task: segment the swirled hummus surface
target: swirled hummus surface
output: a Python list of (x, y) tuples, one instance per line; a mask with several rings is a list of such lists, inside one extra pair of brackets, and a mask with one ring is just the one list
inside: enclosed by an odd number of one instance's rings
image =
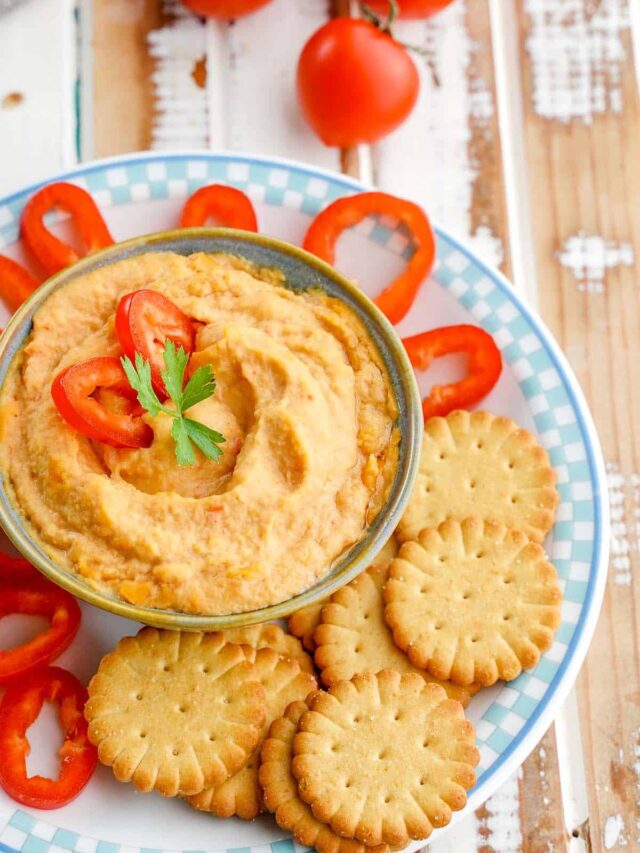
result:
[[(295, 293), (283, 287), (274, 273), (259, 272), (228, 256), (149, 253), (103, 268), (79, 278), (52, 295), (35, 315), (33, 330), (4, 385), (0, 399), (0, 464), (9, 492), (35, 536), (52, 558), (93, 585), (135, 604), (209, 614), (245, 611), (282, 601), (312, 585), (344, 550), (359, 540), (383, 503), (397, 466), (396, 401), (376, 347), (353, 312), (340, 301), (315, 292)], [(114, 313), (121, 295), (144, 287), (160, 291), (192, 318), (197, 332), (191, 370), (208, 362), (216, 373), (217, 393), (192, 408), (188, 414), (226, 436), (219, 463), (198, 454), (195, 467), (177, 466), (169, 416), (144, 414), (155, 435), (150, 447), (142, 449), (115, 448), (87, 439), (65, 423), (51, 400), (51, 381), (61, 368), (101, 355), (121, 355), (114, 330)]]

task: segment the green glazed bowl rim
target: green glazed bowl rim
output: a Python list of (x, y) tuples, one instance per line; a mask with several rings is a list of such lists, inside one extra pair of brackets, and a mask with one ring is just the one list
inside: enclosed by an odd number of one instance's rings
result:
[(33, 316), (52, 293), (78, 276), (120, 260), (150, 251), (178, 251), (183, 243), (191, 247), (181, 255), (205, 250), (208, 243), (215, 241), (224, 248), (209, 249), (208, 253), (227, 251), (242, 257), (242, 244), (252, 244), (269, 255), (282, 256), (283, 267), (287, 259), (307, 267), (315, 284), (305, 284), (300, 290), (319, 288), (327, 291), (327, 279), (364, 322), (389, 372), (400, 412), (398, 421), (401, 431), (398, 464), (395, 477), (385, 503), (362, 539), (339, 557), (332, 568), (310, 588), (284, 601), (255, 610), (218, 615), (194, 614), (135, 605), (92, 587), (79, 576), (65, 569), (49, 557), (30, 533), (19, 510), (12, 505), (5, 488), (4, 476), (0, 471), (0, 524), (17, 550), (51, 580), (82, 600), (111, 613), (161, 628), (197, 631), (212, 631), (255, 624), (280, 618), (324, 598), (356, 576), (369, 565), (394, 531), (408, 500), (418, 469), (422, 431), (421, 399), (413, 370), (405, 350), (392, 325), (372, 301), (357, 286), (317, 257), (282, 240), (256, 233), (216, 227), (200, 227), (164, 231), (123, 241), (87, 256), (48, 279), (14, 314), (0, 337), (0, 389), (4, 384), (14, 360), (31, 330)]

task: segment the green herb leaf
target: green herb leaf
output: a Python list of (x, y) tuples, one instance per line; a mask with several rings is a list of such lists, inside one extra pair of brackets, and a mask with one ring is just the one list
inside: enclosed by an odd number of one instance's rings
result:
[(207, 399), (213, 395), (216, 389), (215, 376), (209, 364), (199, 367), (195, 372), (190, 379), (186, 387), (182, 393), (181, 404), (181, 411), (184, 412), (203, 400)]
[(157, 396), (151, 382), (151, 371), (149, 362), (145, 361), (140, 354), (136, 351), (135, 360), (135, 368), (131, 360), (126, 356), (120, 359), (129, 383), (134, 391), (136, 391), (138, 400), (141, 405), (154, 416), (164, 409)]
[(176, 417), (173, 422), (171, 433), (176, 443), (175, 452), (178, 465), (182, 466), (195, 464), (195, 455), (188, 433), (185, 420), (180, 417)]
[(161, 370), (161, 376), (165, 386), (166, 390), (174, 404), (179, 411), (183, 411), (181, 400), (183, 391), (184, 375), (189, 357), (181, 346), (177, 351), (173, 341), (167, 338), (163, 354), (163, 358), (165, 365), (165, 370)]
[(225, 442), (224, 436), (218, 432), (197, 421), (185, 417), (182, 421), (191, 440), (205, 456), (218, 461), (222, 455), (223, 451), (218, 445)]
[(217, 462), (224, 452), (219, 445), (226, 441), (222, 434), (191, 418), (184, 417), (183, 413), (194, 405), (212, 396), (216, 389), (215, 376), (210, 365), (204, 365), (195, 372), (183, 390), (184, 376), (189, 357), (182, 348), (176, 350), (175, 344), (167, 339), (163, 353), (165, 368), (161, 374), (166, 389), (176, 409), (171, 408), (161, 403), (152, 385), (150, 364), (137, 352), (134, 365), (128, 357), (122, 357), (121, 362), (130, 385), (136, 392), (139, 403), (154, 417), (162, 412), (173, 419), (171, 434), (175, 442), (176, 459), (180, 466), (196, 464), (194, 445), (207, 457)]

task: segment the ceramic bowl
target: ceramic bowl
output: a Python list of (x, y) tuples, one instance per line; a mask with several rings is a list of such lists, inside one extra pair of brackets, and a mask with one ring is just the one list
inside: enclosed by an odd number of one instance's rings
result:
[(413, 371), (404, 349), (392, 326), (374, 304), (359, 288), (316, 257), (290, 244), (262, 235), (220, 228), (193, 228), (160, 233), (131, 239), (90, 255), (52, 277), (34, 293), (12, 318), (0, 339), (0, 385), (4, 382), (13, 360), (31, 332), (33, 316), (51, 294), (77, 277), (120, 260), (149, 252), (169, 251), (184, 255), (196, 252), (235, 254), (262, 267), (276, 268), (284, 274), (286, 286), (296, 291), (319, 289), (349, 305), (365, 325), (387, 368), (398, 404), (398, 425), (401, 436), (397, 471), (385, 504), (360, 541), (336, 559), (325, 575), (307, 590), (280, 603), (252, 611), (214, 616), (192, 614), (133, 605), (107, 592), (96, 590), (81, 577), (65, 569), (50, 558), (17, 508), (11, 502), (0, 475), (0, 523), (17, 549), (47, 577), (80, 598), (107, 611), (158, 627), (210, 631), (228, 627), (248, 625), (281, 617), (324, 598), (353, 578), (369, 565), (393, 532), (409, 497), (417, 471), (422, 430), (421, 402)]

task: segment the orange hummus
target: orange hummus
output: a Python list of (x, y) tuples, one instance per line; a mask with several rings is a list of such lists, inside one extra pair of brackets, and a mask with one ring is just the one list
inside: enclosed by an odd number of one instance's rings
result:
[[(359, 320), (344, 303), (316, 292), (294, 293), (281, 286), (278, 275), (259, 272), (228, 256), (147, 253), (82, 276), (53, 294), (37, 312), (32, 332), (3, 387), (0, 399), (0, 467), (10, 494), (36, 539), (55, 561), (84, 578), (89, 584), (136, 604), (206, 614), (246, 611), (282, 601), (312, 585), (343, 551), (359, 540), (383, 503), (397, 465), (396, 401), (376, 348)], [(225, 434), (224, 455), (218, 463), (199, 454), (194, 467), (177, 466), (169, 416), (144, 414), (155, 435), (151, 447), (142, 449), (113, 448), (85, 438), (64, 423), (50, 397), (51, 381), (62, 367), (101, 355), (120, 355), (114, 331), (114, 312), (122, 294), (142, 288), (158, 289), (194, 320), (197, 335), (193, 366), (210, 363), (216, 375), (216, 394), (191, 409), (188, 415)]]

